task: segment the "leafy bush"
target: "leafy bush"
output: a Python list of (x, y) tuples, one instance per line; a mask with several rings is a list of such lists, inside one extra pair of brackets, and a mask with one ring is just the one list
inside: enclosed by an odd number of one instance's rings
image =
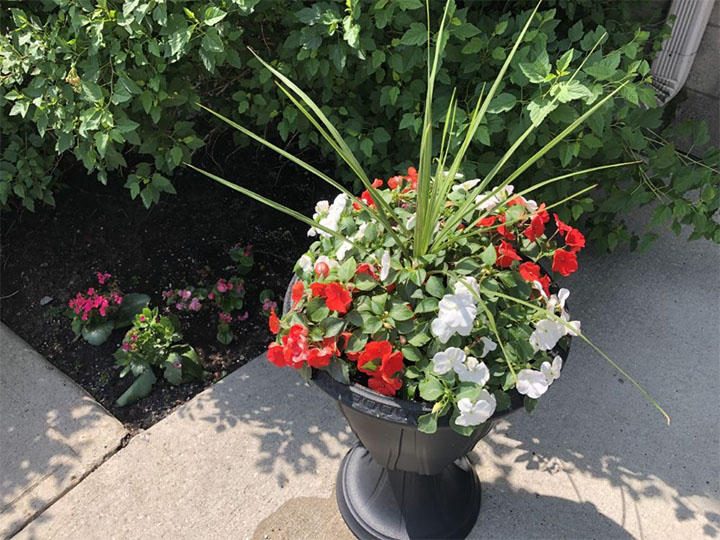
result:
[[(320, 142), (310, 126), (245, 48), (254, 48), (326, 106), (326, 112), (369, 171), (397, 170), (410, 164), (401, 160), (418, 146), (424, 91), (425, 8), (421, 0), (360, 0), (314, 2), (257, 0), (173, 1), (42, 0), (13, 8), (0, 41), (0, 129), (6, 142), (0, 162), (0, 203), (17, 200), (32, 210), (37, 199), (52, 204), (59, 155), (71, 154), (105, 183), (109, 172), (127, 166), (127, 153), (134, 155), (125, 186), (147, 206), (175, 190), (167, 177), (198, 148), (215, 127), (197, 123), (196, 100), (246, 125), (276, 125), (284, 142), (302, 147)], [(512, 75), (492, 107), (498, 114), (479, 128), (465, 173), (483, 175), (531, 121), (546, 113), (549, 119), (506, 165), (508, 169), (522, 162), (589, 107), (584, 99), (607, 86), (628, 81), (617, 101), (595, 114), (587, 128), (553, 150), (525, 174), (528, 179), (550, 177), (572, 170), (578, 157), (588, 164), (641, 158), (646, 160), (631, 172), (619, 169), (547, 188), (542, 198), (557, 199), (599, 181), (598, 193), (569, 204), (560, 213), (564, 219), (590, 213), (589, 236), (596, 245), (612, 249), (621, 242), (639, 242), (616, 217), (644, 204), (658, 202), (650, 226), (670, 223), (677, 232), (681, 223), (693, 226), (692, 238), (706, 237), (720, 242), (720, 225), (712, 218), (718, 208), (718, 150), (711, 151), (697, 164), (677, 152), (663, 128), (663, 109), (657, 108), (649, 79), (649, 61), (667, 32), (660, 23), (643, 30), (637, 18), (639, 3), (549, 0), (513, 60)], [(494, 78), (526, 16), (521, 2), (513, 3), (513, 13), (502, 13), (507, 3), (471, 3), (454, 11), (436, 95), (439, 108), (448, 103), (452, 90), (448, 73), (457, 74), (459, 103)], [(582, 86), (560, 87), (553, 78), (600, 40), (601, 44), (582, 67)], [(457, 136), (467, 129), (467, 112), (459, 111), (456, 121)], [(694, 127), (695, 144), (707, 143), (707, 129)], [(560, 93), (562, 103), (551, 111), (547, 99)], [(661, 23), (664, 15), (650, 5), (648, 13)], [(654, 236), (646, 233), (640, 245), (647, 246)], [(573, 56), (560, 58), (560, 53), (573, 48)], [(440, 7), (431, 2), (434, 19)]]
[(183, 342), (177, 321), (169, 317), (159, 315), (157, 308), (152, 309), (146, 308), (134, 318), (133, 326), (126, 334), (121, 347), (114, 354), (117, 365), (123, 368), (119, 377), (124, 377), (129, 373), (133, 374), (135, 381), (117, 401), (117, 406), (125, 406), (149, 394), (157, 379), (153, 368), (161, 369), (166, 380), (175, 386), (193, 379), (201, 379), (205, 373), (193, 348)]

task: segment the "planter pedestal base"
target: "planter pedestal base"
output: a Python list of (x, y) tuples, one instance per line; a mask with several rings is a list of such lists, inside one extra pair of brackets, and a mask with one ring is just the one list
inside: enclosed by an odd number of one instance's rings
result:
[(456, 460), (438, 475), (424, 475), (396, 470), (392, 471), (378, 465), (364, 446), (357, 442), (344, 458), (337, 476), (337, 500), (341, 514), (352, 532), (360, 539), (420, 539), (463, 538), (467, 536), (475, 524), (479, 513), (481, 493), (479, 480), (467, 457)]

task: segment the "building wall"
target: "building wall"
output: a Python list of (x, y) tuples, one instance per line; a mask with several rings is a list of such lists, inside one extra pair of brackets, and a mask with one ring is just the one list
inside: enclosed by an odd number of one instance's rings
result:
[[(716, 147), (720, 147), (720, 0), (715, 0), (715, 5), (686, 83), (683, 89), (667, 106), (675, 108), (674, 122), (677, 123), (689, 119), (707, 120), (710, 133), (710, 144)], [(700, 157), (707, 147), (693, 148), (688, 140), (676, 140), (677, 146), (684, 151), (688, 151)]]

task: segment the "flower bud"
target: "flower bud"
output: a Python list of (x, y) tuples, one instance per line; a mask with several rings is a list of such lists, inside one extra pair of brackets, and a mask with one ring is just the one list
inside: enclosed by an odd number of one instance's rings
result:
[(329, 274), (330, 269), (328, 264), (324, 262), (320, 262), (316, 264), (314, 269), (317, 276), (320, 276), (327, 277)]

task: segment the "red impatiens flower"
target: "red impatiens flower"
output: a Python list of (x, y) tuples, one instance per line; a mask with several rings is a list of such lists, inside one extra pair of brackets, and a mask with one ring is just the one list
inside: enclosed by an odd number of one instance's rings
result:
[(352, 298), (349, 292), (339, 283), (330, 283), (326, 285), (323, 296), (326, 298), (326, 306), (331, 310), (342, 314), (346, 313), (348, 308), (352, 302)]
[(503, 225), (498, 226), (496, 230), (505, 240), (510, 241), (516, 240), (514, 233), (509, 230), (504, 224), (507, 220), (504, 214), (499, 217), (499, 221), (503, 223)]
[(301, 368), (307, 360), (309, 352), (307, 338), (308, 330), (304, 325), (296, 324), (290, 328), (289, 334), (283, 337), (284, 352), (287, 365), (291, 365), (297, 369)]
[(531, 241), (535, 241), (538, 237), (543, 235), (545, 231), (545, 225), (549, 220), (549, 215), (547, 211), (543, 210), (544, 204), (542, 204), (538, 212), (532, 217), (530, 225), (522, 233)]
[(585, 246), (585, 236), (577, 229), (573, 228), (566, 233), (565, 239), (566, 245), (574, 252), (578, 251)]
[(402, 385), (402, 380), (399, 378), (404, 367), (403, 356), (400, 351), (392, 352), (392, 346), (389, 341), (379, 341), (377, 342), (369, 342), (357, 359), (358, 369), (366, 374), (371, 375), (367, 385), (372, 389), (385, 395), (393, 396)]
[(525, 262), (519, 266), (519, 270), (521, 277), (527, 281), (531, 282), (540, 280), (540, 266), (534, 263), (530, 262)]
[(323, 283), (316, 282), (310, 284), (310, 288), (312, 292), (312, 296), (315, 297), (319, 296), (324, 297), (325, 295), (325, 289), (327, 285)]
[(417, 170), (413, 167), (409, 167), (407, 173), (407, 177), (406, 177), (410, 182), (410, 189), (413, 190), (417, 190), (418, 174)]
[(498, 216), (487, 216), (487, 217), (480, 219), (475, 225), (475, 226), (480, 227), (491, 227), (495, 222), (498, 218)]
[(509, 268), (515, 260), (521, 260), (521, 258), (515, 251), (511, 244), (502, 239), (500, 246), (496, 247), (496, 249), (498, 256), (496, 262), (497, 265), (503, 268)]
[(293, 303), (293, 308), (302, 299), (305, 293), (305, 289), (304, 285), (302, 281), (299, 281), (292, 286), (291, 296)]
[(388, 179), (388, 187), (393, 190), (397, 189), (402, 183), (404, 177), (400, 175), (396, 175)]
[(560, 249), (555, 251), (553, 259), (552, 270), (559, 273), (564, 276), (568, 276), (578, 269), (577, 257), (575, 252), (570, 252)]
[(356, 274), (360, 274), (365, 273), (371, 275), (375, 280), (379, 279), (379, 277), (375, 271), (375, 268), (370, 264), (366, 263), (362, 263), (357, 266)]
[(564, 237), (566, 233), (570, 232), (572, 229), (572, 227), (566, 224), (560, 220), (559, 216), (555, 213), (553, 215), (556, 223), (557, 229), (560, 235)]
[(324, 367), (328, 365), (333, 356), (337, 354), (336, 338), (324, 338), (321, 347), (316, 347), (310, 348), (308, 358), (308, 364), (310, 367), (317, 368)]
[(307, 339), (308, 330), (305, 326), (298, 324), (294, 324), (290, 329), (289, 333), (282, 338), (283, 345), (272, 343), (268, 348), (268, 359), (274, 364), (279, 367), (291, 366), (297, 369), (303, 367), (308, 359), (309, 353), (309, 349)]
[(541, 277), (536, 281), (539, 281), (543, 289), (543, 290), (547, 296), (550, 296), (550, 287), (551, 281), (549, 275), (545, 275)]
[(284, 348), (283, 346), (277, 343), (271, 343), (268, 348), (267, 356), (269, 361), (278, 367), (285, 367), (288, 365), (285, 359)]
[(275, 312), (271, 307), (269, 321), (269, 328), (273, 334), (277, 334), (280, 329), (280, 321)]

